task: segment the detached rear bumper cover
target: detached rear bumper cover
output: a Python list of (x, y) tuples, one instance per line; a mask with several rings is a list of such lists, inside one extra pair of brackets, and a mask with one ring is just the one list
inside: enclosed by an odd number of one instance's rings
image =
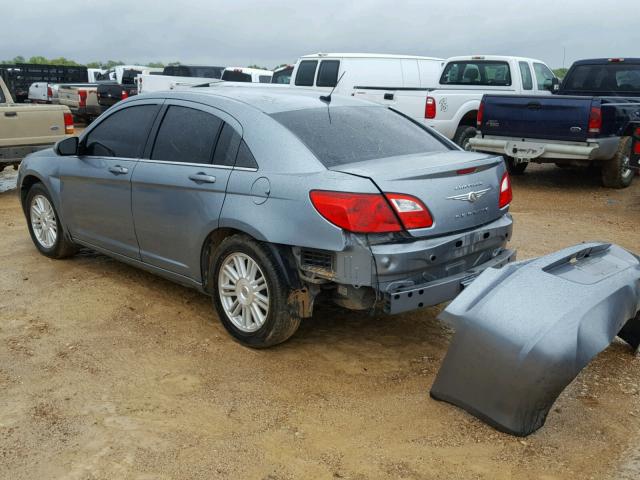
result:
[(454, 325), (456, 333), (431, 390), (431, 397), (455, 404), (500, 430), (524, 437), (544, 425), (548, 411), (558, 396), (583, 368), (618, 335), (637, 351), (640, 343), (640, 262), (638, 257), (617, 246), (603, 243), (585, 243), (537, 259), (509, 264), (501, 269), (487, 269), (447, 307), (439, 318)]

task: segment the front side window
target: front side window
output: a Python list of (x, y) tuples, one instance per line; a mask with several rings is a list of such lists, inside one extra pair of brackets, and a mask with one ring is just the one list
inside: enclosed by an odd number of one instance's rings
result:
[(315, 60), (306, 60), (300, 62), (296, 75), (295, 80), (295, 86), (313, 86), (314, 82), (315, 73), (317, 66), (318, 62)]
[(90, 131), (84, 141), (85, 148), (84, 155), (101, 156), (131, 158), (140, 158), (143, 152), (152, 123), (159, 109), (159, 105), (138, 105), (122, 109), (110, 115), (99, 123), (95, 128)]
[(316, 85), (324, 87), (335, 87), (337, 83), (340, 63), (338, 60), (325, 60), (320, 63)]
[(440, 78), (440, 84), (447, 85), (465, 85), (488, 86), (511, 86), (511, 75), (509, 66), (507, 62), (497, 61), (456, 61), (447, 63)]
[(448, 147), (426, 130), (405, 117), (385, 107), (339, 107), (317, 108), (280, 112), (270, 115), (277, 121), (298, 137), (317, 158), (328, 168), (335, 166), (373, 159), (441, 151), (447, 151)]
[(271, 83), (280, 84), (290, 84), (291, 74), (292, 76), (292, 70), (291, 68), (287, 68), (277, 72), (274, 72), (271, 82)]
[(172, 105), (167, 110), (157, 134), (151, 157), (151, 159), (185, 163), (191, 163), (210, 164), (212, 160), (213, 150), (223, 123), (218, 117), (199, 110), (180, 106)]
[(519, 66), (522, 80), (523, 90), (533, 90), (533, 84), (531, 72), (530, 68), (527, 62), (521, 61), (519, 64)]
[(553, 78), (555, 77), (552, 71), (545, 65), (541, 63), (534, 62), (533, 66), (536, 78), (538, 90), (544, 90), (546, 86), (550, 86)]

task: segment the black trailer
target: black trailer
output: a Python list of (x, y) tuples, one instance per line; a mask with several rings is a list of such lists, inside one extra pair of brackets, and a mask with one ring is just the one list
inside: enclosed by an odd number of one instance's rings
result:
[(28, 97), (28, 93), (30, 85), (35, 82), (60, 83), (84, 83), (88, 82), (88, 76), (87, 67), (83, 66), (69, 66), (38, 64), (0, 64), (0, 74), (16, 102), (24, 102)]

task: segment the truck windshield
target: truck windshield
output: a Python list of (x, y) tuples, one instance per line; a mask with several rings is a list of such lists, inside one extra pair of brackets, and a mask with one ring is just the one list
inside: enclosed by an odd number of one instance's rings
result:
[(571, 91), (605, 92), (626, 93), (640, 93), (640, 64), (608, 63), (609, 64), (591, 65), (578, 65), (572, 69), (563, 83), (562, 89)]
[(447, 151), (448, 147), (429, 132), (398, 113), (383, 107), (335, 107), (304, 109), (277, 113), (270, 115), (277, 121), (298, 137), (327, 168), (335, 166), (373, 159), (441, 151)]
[(509, 66), (507, 62), (497, 61), (454, 61), (448, 63), (444, 69), (440, 79), (440, 84), (447, 85), (465, 85), (488, 86), (511, 86), (511, 75)]

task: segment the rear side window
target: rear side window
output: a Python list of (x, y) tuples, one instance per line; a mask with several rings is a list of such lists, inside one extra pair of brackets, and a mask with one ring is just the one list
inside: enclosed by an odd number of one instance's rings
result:
[(151, 157), (156, 160), (164, 160), (173, 162), (196, 163), (207, 164), (211, 163), (214, 147), (223, 122), (213, 115), (202, 111), (180, 106), (169, 106), (157, 134)]
[(383, 107), (339, 107), (317, 108), (289, 111), (272, 114), (273, 118), (284, 126), (300, 139), (319, 160), (328, 168), (339, 165), (380, 158), (443, 151), (448, 151), (447, 147), (426, 130), (398, 113)]
[(260, 75), (259, 78), (259, 83), (271, 83), (271, 79), (272, 77), (268, 75)]
[(444, 69), (440, 79), (440, 84), (449, 85), (466, 85), (489, 86), (511, 86), (511, 75), (509, 66), (507, 62), (495, 61), (458, 61), (456, 62), (449, 62)]
[(545, 84), (549, 85), (554, 76), (553, 72), (545, 65), (541, 63), (534, 63), (533, 66), (537, 82), (537, 86), (538, 90), (545, 90)]
[(129, 107), (118, 111), (110, 115), (98, 124), (87, 136), (84, 141), (85, 147), (85, 155), (131, 158), (139, 158), (142, 154), (152, 123), (159, 109), (159, 105), (140, 105)]
[(243, 139), (240, 144), (235, 165), (236, 167), (245, 168), (253, 168), (257, 169), (258, 167), (257, 163), (253, 155), (250, 150), (246, 144)]
[(521, 61), (519, 64), (523, 87), (524, 90), (533, 90), (533, 82), (530, 68), (527, 62)]
[(340, 63), (338, 60), (325, 60), (320, 63), (316, 85), (324, 87), (332, 87), (336, 86), (337, 82)]
[(216, 147), (213, 159), (213, 164), (217, 165), (233, 167), (236, 161), (236, 156), (241, 139), (240, 135), (229, 125), (225, 123), (220, 134)]
[(306, 60), (300, 62), (296, 75), (295, 80), (295, 86), (313, 86), (314, 82), (315, 72), (317, 67), (318, 61), (314, 60)]
[(0, 89), (0, 103), (6, 103), (6, 99), (4, 95), (4, 93), (2, 89)]
[(226, 70), (222, 75), (221, 79), (226, 81), (243, 82), (251, 82), (252, 80), (251, 75), (240, 71), (232, 70)]

